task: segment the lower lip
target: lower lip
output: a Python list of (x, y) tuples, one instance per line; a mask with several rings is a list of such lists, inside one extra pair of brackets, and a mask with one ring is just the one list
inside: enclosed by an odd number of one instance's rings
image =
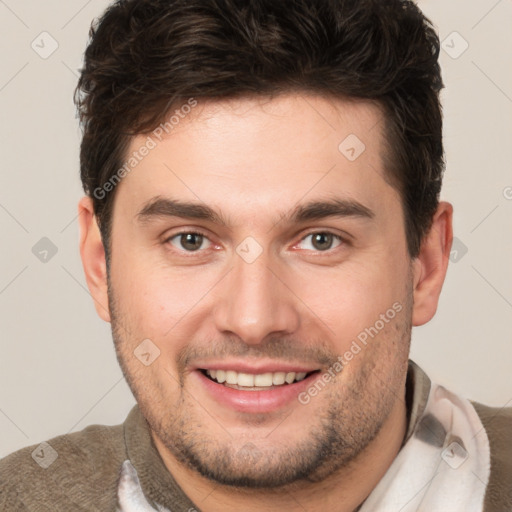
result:
[(235, 411), (249, 413), (269, 413), (278, 410), (295, 401), (299, 403), (298, 398), (299, 394), (307, 389), (320, 375), (319, 371), (310, 375), (301, 381), (274, 387), (273, 389), (258, 391), (247, 391), (231, 388), (210, 379), (204, 375), (200, 370), (194, 372), (198, 377), (201, 384), (215, 401)]

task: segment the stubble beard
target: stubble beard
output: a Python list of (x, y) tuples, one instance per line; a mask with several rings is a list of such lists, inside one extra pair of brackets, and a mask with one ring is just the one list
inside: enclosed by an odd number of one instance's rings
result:
[[(220, 425), (211, 425), (214, 421), (197, 402), (200, 397), (192, 398), (186, 388), (186, 379), (180, 376), (179, 396), (172, 411), (163, 396), (165, 385), (152, 373), (143, 373), (138, 366), (140, 362), (134, 358), (133, 351), (137, 343), (130, 339), (122, 325), (126, 319), (118, 312), (114, 293), (109, 282), (109, 301), (112, 331), (117, 357), (126, 380), (152, 432), (179, 463), (216, 483), (242, 489), (274, 489), (304, 482), (319, 482), (354, 463), (377, 436), (397, 401), (404, 399), (404, 386), (411, 336), (412, 298), (409, 294), (400, 320), (396, 319), (386, 340), (364, 348), (365, 360), (350, 382), (343, 382), (343, 370), (333, 385), (325, 388), (311, 403), (321, 399), (326, 406), (316, 408), (314, 415), (303, 413), (304, 419), (314, 418), (299, 442), (289, 446), (279, 435), (279, 429), (290, 428), (290, 421), (284, 420), (268, 438), (251, 437), (250, 432), (244, 439), (211, 433)], [(296, 424), (294, 428), (303, 429), (304, 425)], [(164, 374), (163, 379), (172, 379)], [(272, 436), (277, 440), (272, 444)]]

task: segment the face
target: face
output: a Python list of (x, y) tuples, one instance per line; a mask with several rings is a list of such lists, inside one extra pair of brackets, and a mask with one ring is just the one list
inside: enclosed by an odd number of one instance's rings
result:
[[(113, 213), (109, 286), (109, 307), (117, 355), (123, 371), (158, 444), (174, 460), (219, 483), (250, 487), (273, 487), (303, 479), (320, 480), (353, 462), (371, 444), (403, 395), (410, 339), (412, 308), (411, 261), (407, 252), (400, 195), (386, 180), (383, 165), (383, 118), (375, 104), (287, 94), (270, 100), (248, 99), (200, 103), (161, 140), (152, 135), (156, 144), (118, 186)], [(147, 144), (147, 135), (132, 139), (129, 154)]]

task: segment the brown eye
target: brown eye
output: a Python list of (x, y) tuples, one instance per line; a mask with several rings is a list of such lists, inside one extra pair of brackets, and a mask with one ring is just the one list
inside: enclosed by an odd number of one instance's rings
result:
[(191, 232), (182, 232), (184, 233), (179, 233), (169, 238), (168, 240), (172, 245), (178, 249), (183, 250), (187, 252), (194, 252), (199, 250), (203, 244), (203, 242), (208, 241), (206, 237), (199, 233)]
[(332, 245), (333, 239), (332, 235), (327, 233), (317, 233), (313, 235), (312, 241), (312, 245), (316, 248), (320, 250), (326, 250), (330, 249)]
[(328, 232), (317, 232), (315, 233), (311, 233), (302, 239), (301, 243), (302, 242), (310, 238), (311, 238), (310, 247), (305, 248), (323, 252), (329, 250), (333, 248), (333, 242), (338, 239), (338, 243), (335, 247), (341, 245), (342, 239), (341, 237), (332, 233)]

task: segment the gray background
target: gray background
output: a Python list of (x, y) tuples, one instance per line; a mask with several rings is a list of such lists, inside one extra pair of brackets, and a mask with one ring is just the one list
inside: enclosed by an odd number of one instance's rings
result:
[[(0, 0), (0, 41), (2, 56), (0, 71), (1, 146), (0, 229), (2, 240), (0, 275), (1, 352), (0, 357), (0, 457), (16, 449), (96, 423), (113, 424), (122, 422), (134, 401), (117, 364), (108, 326), (97, 317), (86, 287), (78, 251), (77, 201), (82, 196), (77, 167), (80, 133), (72, 99), (91, 20), (107, 7), (107, 0), (69, 1)], [(414, 329), (412, 356), (433, 379), (470, 398), (497, 406), (512, 405), (512, 334), (512, 64), (512, 0), (419, 0), (419, 5), (434, 22), (444, 43), (441, 58), (446, 88), (443, 94), (447, 167), (442, 198), (454, 203), (456, 244), (436, 317), (428, 325)]]

